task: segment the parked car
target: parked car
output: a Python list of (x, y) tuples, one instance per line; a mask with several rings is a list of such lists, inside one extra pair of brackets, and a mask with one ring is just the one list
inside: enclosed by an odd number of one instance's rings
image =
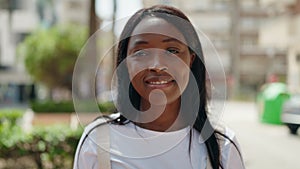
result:
[(297, 134), (297, 131), (300, 126), (300, 94), (293, 94), (295, 95), (291, 95), (291, 96), (283, 105), (281, 117), (281, 121), (288, 126), (289, 129), (291, 134)]

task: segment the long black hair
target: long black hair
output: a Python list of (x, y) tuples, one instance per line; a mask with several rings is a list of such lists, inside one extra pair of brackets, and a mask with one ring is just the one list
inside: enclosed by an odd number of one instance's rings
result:
[[(173, 25), (182, 33), (186, 40), (191, 54), (196, 56), (191, 66), (190, 80), (193, 75), (197, 84), (197, 89), (194, 89), (189, 82), (186, 89), (182, 95), (186, 95), (190, 100), (189, 104), (186, 108), (196, 107), (192, 105), (197, 105), (196, 110), (196, 119), (193, 126), (201, 135), (204, 138), (212, 168), (214, 169), (223, 168), (221, 164), (220, 148), (217, 137), (217, 133), (214, 130), (207, 116), (207, 102), (206, 79), (206, 71), (202, 49), (199, 38), (193, 26), (186, 15), (179, 10), (173, 7), (161, 5), (157, 5), (152, 7), (139, 10), (130, 18), (122, 31), (118, 45), (117, 54), (117, 65), (118, 67), (127, 56), (127, 50), (130, 37), (135, 27), (146, 17), (157, 17), (165, 20)], [(122, 106), (126, 106), (128, 99), (124, 97), (129, 94), (131, 104), (139, 111), (141, 97), (130, 83), (129, 90), (124, 87), (126, 82), (129, 78), (128, 72), (121, 70), (117, 71), (117, 76), (123, 76), (118, 78), (118, 101), (119, 105), (118, 109), (122, 112)], [(128, 120), (123, 116), (116, 120), (121, 124)], [(202, 132), (203, 127), (204, 129), (211, 132)], [(122, 103), (126, 100), (126, 104)]]

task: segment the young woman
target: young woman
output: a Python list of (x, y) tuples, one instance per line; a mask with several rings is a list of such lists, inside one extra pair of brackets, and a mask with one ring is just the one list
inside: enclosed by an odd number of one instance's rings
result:
[(167, 169), (186, 169), (190, 168), (197, 169), (217, 169), (221, 168), (232, 169), (244, 169), (244, 164), (233, 132), (226, 128), (215, 130), (207, 116), (206, 72), (201, 45), (196, 32), (188, 18), (180, 11), (172, 7), (159, 5), (139, 10), (129, 19), (122, 32), (118, 46), (117, 73), (117, 86), (118, 92), (117, 107), (120, 113), (109, 118), (103, 118), (94, 122), (87, 127), (78, 146), (74, 162), (74, 168), (85, 169), (95, 168), (132, 169)]

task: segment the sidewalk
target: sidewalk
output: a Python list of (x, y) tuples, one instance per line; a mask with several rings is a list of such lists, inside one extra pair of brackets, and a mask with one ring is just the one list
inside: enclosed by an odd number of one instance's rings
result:
[(235, 131), (241, 147), (247, 169), (293, 169), (300, 168), (299, 163), (300, 141), (300, 136), (299, 131), (297, 136), (290, 135), (288, 129), (285, 125), (274, 125), (261, 123), (259, 120), (257, 111), (255, 103), (251, 102), (227, 102), (226, 104), (225, 111), (223, 115), (223, 119), (228, 126)]

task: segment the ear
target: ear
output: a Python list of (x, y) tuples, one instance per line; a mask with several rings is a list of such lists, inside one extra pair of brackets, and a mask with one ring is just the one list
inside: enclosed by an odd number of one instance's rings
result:
[(190, 55), (191, 57), (190, 61), (190, 65), (189, 66), (191, 67), (195, 59), (196, 55), (195, 53), (191, 53)]

